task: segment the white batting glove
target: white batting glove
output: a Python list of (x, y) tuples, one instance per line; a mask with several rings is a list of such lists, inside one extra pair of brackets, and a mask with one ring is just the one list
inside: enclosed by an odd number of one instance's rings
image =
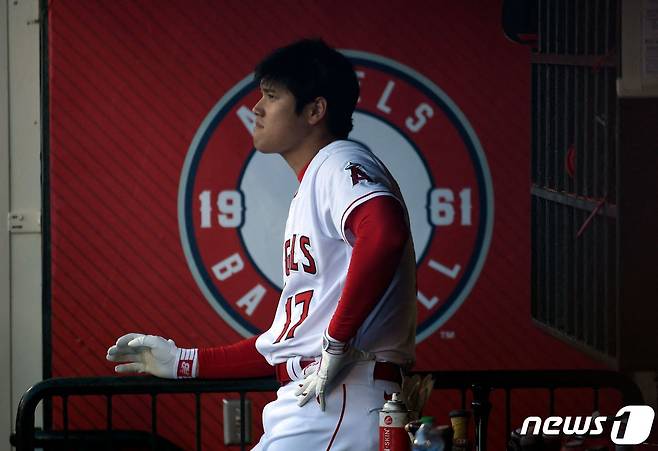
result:
[(295, 394), (298, 398), (298, 404), (300, 407), (304, 405), (311, 399), (316, 398), (320, 405), (321, 410), (325, 411), (325, 397), (332, 387), (329, 385), (343, 369), (357, 362), (361, 361), (374, 360), (375, 358), (374, 354), (351, 347), (348, 343), (345, 343), (332, 339), (325, 330), (323, 337), (323, 349), (321, 359), (315, 370), (305, 377), (303, 385), (296, 390)]
[(115, 372), (120, 373), (148, 373), (158, 377), (171, 379), (196, 377), (197, 367), (197, 349), (184, 349), (178, 348), (173, 340), (167, 340), (162, 337), (137, 333), (129, 333), (119, 338), (116, 343), (107, 350), (106, 359), (113, 362), (119, 362), (123, 364), (115, 366)]

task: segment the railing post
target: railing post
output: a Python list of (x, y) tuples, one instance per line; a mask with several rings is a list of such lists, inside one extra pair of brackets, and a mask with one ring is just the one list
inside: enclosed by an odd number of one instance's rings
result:
[(240, 395), (240, 447), (241, 451), (245, 451), (246, 426), (245, 421), (246, 423), (245, 402), (245, 392), (241, 390)]
[(16, 429), (17, 451), (31, 451), (34, 449), (35, 421), (35, 409), (40, 400), (38, 390), (32, 387), (25, 392), (21, 399), (17, 410), (16, 421)]
[(491, 409), (491, 404), (489, 400), (490, 387), (479, 384), (472, 385), (473, 396), (472, 405), (475, 427), (475, 441), (477, 451), (486, 451), (487, 435), (488, 420)]

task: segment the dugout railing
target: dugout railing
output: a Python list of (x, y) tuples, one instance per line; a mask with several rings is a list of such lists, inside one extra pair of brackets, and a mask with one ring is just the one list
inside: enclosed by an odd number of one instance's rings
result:
[[(201, 451), (201, 398), (203, 394), (218, 393), (239, 393), (241, 402), (241, 450), (245, 449), (245, 431), (244, 404), (247, 393), (276, 391), (278, 384), (274, 379), (208, 380), (171, 380), (137, 376), (124, 377), (53, 378), (37, 383), (24, 393), (17, 410), (16, 431), (11, 437), (11, 441), (18, 451), (32, 450), (36, 448), (51, 449), (119, 449), (125, 446), (134, 447), (139, 446), (161, 450), (178, 448), (158, 435), (157, 427), (158, 405), (158, 396), (168, 394), (195, 394), (195, 415), (196, 449)], [(555, 370), (519, 371), (508, 370), (504, 371), (460, 371), (416, 372), (420, 375), (432, 374), (435, 381), (434, 390), (457, 390), (461, 395), (461, 408), (470, 407), (473, 413), (476, 450), (486, 451), (489, 419), (493, 406), (489, 396), (493, 390), (504, 392), (503, 408), (505, 421), (505, 438), (509, 437), (512, 427), (511, 420), (512, 416), (511, 395), (513, 390), (526, 389), (546, 390), (548, 405), (545, 415), (552, 415), (555, 411), (556, 391), (563, 389), (586, 389), (592, 391), (592, 411), (599, 411), (600, 390), (613, 389), (620, 394), (623, 405), (644, 404), (642, 394), (637, 386), (623, 374), (612, 371), (586, 370)], [(151, 431), (120, 431), (113, 428), (113, 415), (112, 398), (119, 395), (149, 395), (151, 399)], [(68, 418), (68, 399), (74, 396), (98, 396), (104, 396), (106, 400), (106, 429), (81, 431), (69, 429)], [(35, 411), (40, 402), (55, 397), (62, 398), (62, 430), (41, 430), (35, 428)], [(492, 449), (504, 449), (505, 443), (492, 445)], [(467, 407), (467, 399), (472, 401)]]

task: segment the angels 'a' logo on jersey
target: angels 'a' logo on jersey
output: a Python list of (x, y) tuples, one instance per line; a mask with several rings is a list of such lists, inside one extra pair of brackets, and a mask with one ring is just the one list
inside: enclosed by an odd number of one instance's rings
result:
[[(423, 340), (443, 325), (469, 296), (485, 261), (491, 237), (493, 218), (493, 188), (484, 152), (474, 131), (457, 105), (435, 84), (412, 69), (389, 59), (363, 52), (344, 51), (354, 64), (361, 84), (361, 96), (353, 117), (354, 125), (350, 138), (369, 148), (383, 161), (398, 183), (409, 212), (418, 269), (418, 341)], [(202, 123), (190, 146), (182, 171), (179, 193), (179, 221), (182, 243), (190, 269), (205, 297), (226, 322), (245, 336), (259, 333), (270, 326), (282, 287), (285, 268), (281, 263), (281, 246), (289, 204), (298, 187), (296, 177), (280, 156), (259, 154), (252, 146), (254, 116), (251, 110), (260, 95), (251, 73), (221, 98)], [(369, 176), (359, 165), (347, 165), (352, 184), (367, 183)]]
[(370, 176), (368, 176), (363, 167), (359, 164), (350, 162), (344, 170), (349, 171), (352, 182), (352, 185), (355, 185), (361, 181), (373, 182)]

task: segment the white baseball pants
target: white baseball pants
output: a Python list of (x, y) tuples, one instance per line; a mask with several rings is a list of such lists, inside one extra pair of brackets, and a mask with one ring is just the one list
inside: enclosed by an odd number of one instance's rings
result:
[(385, 395), (400, 391), (400, 385), (394, 382), (382, 380), (373, 380), (374, 361), (356, 363), (348, 373), (337, 381), (326, 398), (326, 410), (321, 412), (318, 402), (312, 401), (300, 408), (297, 404), (297, 399), (294, 393), (300, 382), (294, 380), (277, 390), (277, 399), (266, 405), (263, 411), (263, 420), (264, 433), (259, 442), (252, 450), (257, 451), (292, 451), (299, 450), (322, 451), (379, 451), (378, 436), (379, 412), (385, 401)]

